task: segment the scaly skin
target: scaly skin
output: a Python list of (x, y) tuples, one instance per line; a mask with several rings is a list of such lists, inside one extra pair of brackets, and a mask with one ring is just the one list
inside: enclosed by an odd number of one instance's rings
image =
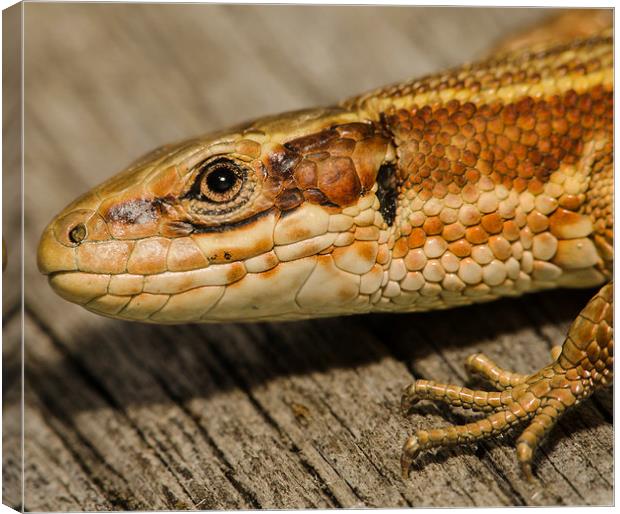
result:
[[(603, 30), (588, 38), (516, 50), (445, 73), (383, 89), (346, 101), (339, 107), (301, 111), (258, 120), (233, 129), (161, 148), (73, 202), (43, 231), (38, 254), (38, 265), (60, 296), (105, 316), (161, 323), (280, 320), (381, 311), (400, 312), (445, 308), (556, 287), (590, 287), (610, 282), (612, 265), (613, 113), (612, 32)], [(406, 442), (403, 457), (403, 474), (419, 450), (492, 436), (518, 423), (531, 420), (518, 442), (518, 457), (528, 478), (534, 449), (563, 411), (612, 381), (613, 347), (611, 311), (612, 289), (609, 284), (585, 307), (553, 363), (528, 377), (503, 370), (481, 355), (471, 357), (468, 368), (490, 379), (499, 391), (494, 393), (420, 381), (406, 388), (402, 403), (407, 408), (423, 397), (492, 413), (489, 418), (460, 427), (420, 432)]]

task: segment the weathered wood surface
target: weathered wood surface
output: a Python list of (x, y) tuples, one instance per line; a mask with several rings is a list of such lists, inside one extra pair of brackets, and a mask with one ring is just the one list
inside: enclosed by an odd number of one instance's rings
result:
[[(398, 458), (403, 441), (414, 429), (466, 420), (468, 415), (436, 405), (423, 405), (408, 418), (399, 415), (400, 390), (414, 377), (466, 383), (462, 364), (468, 354), (479, 351), (520, 372), (532, 371), (548, 361), (550, 347), (561, 342), (568, 325), (592, 292), (554, 292), (440, 313), (401, 315), (377, 315), (281, 324), (160, 327), (103, 319), (57, 298), (36, 270), (34, 256), (38, 235), (49, 219), (71, 199), (154, 146), (272, 112), (334, 102), (353, 93), (472, 59), (503, 35), (546, 14), (537, 10), (203, 6), (27, 4), (25, 9), (26, 132), (25, 505), (30, 510), (173, 509), (611, 504), (613, 479), (611, 391), (603, 392), (564, 418), (537, 455), (538, 484), (525, 483), (516, 464), (512, 438), (424, 454), (407, 482), (400, 479)], [(5, 343), (5, 422), (15, 425), (19, 418), (19, 356)], [(18, 439), (5, 440), (5, 503), (20, 504)], [(18, 341), (20, 324), (14, 304), (5, 304), (5, 341)]]

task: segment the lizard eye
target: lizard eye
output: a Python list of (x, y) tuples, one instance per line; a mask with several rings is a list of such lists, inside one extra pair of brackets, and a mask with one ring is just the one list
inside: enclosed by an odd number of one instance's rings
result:
[(253, 196), (256, 188), (256, 182), (253, 178), (253, 173), (251, 169), (227, 157), (216, 157), (218, 158), (203, 161), (192, 168), (193, 180), (189, 189), (181, 200), (190, 214), (201, 217), (218, 216), (221, 222), (222, 216), (231, 216), (244, 208)]
[(233, 200), (240, 192), (245, 176), (244, 170), (234, 162), (227, 159), (219, 159), (209, 162), (203, 165), (197, 181), (199, 188), (201, 199), (205, 201), (216, 203), (224, 203)]

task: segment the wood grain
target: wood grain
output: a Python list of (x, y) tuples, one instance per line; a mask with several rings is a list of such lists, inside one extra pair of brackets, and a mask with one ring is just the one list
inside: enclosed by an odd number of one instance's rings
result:
[[(401, 389), (414, 377), (467, 383), (462, 364), (469, 353), (483, 351), (506, 367), (530, 373), (548, 361), (550, 347), (561, 342), (570, 322), (593, 292), (589, 291), (556, 292), (439, 313), (365, 316), (303, 322), (162, 327), (102, 319), (56, 297), (36, 269), (34, 256), (39, 233), (52, 216), (73, 198), (155, 146), (273, 112), (332, 103), (357, 92), (456, 64), (481, 55), (502, 36), (546, 15), (538, 10), (180, 5), (58, 4), (25, 4), (25, 279), (25, 510), (195, 509), (612, 504), (612, 391), (602, 393), (563, 419), (536, 457), (537, 484), (525, 483), (516, 464), (512, 434), (501, 441), (427, 453), (418, 460), (409, 481), (400, 480), (398, 458), (404, 438), (418, 428), (465, 421), (465, 413), (424, 403), (407, 419), (398, 410)], [(19, 417), (19, 316), (5, 301), (4, 330), (16, 344), (5, 346), (5, 419), (15, 427)], [(5, 472), (5, 501), (19, 507), (19, 473)], [(4, 446), (5, 470), (19, 462), (18, 440)]]

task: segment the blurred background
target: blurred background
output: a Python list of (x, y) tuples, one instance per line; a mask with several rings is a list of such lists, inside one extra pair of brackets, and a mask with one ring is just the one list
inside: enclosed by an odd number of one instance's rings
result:
[[(418, 358), (417, 376), (463, 382), (462, 362), (473, 342), (522, 371), (531, 370), (537, 359), (547, 360), (549, 340), (557, 342), (588, 294), (564, 294), (560, 310), (557, 293), (545, 296), (526, 313), (524, 303), (501, 303), (490, 317), (486, 306), (457, 311), (450, 325), (462, 324), (464, 335), (446, 331), (443, 314), (431, 314), (422, 325), (445, 327), (416, 332), (417, 316), (390, 318), (391, 331), (384, 331), (386, 318), (309, 321), (286, 325), (175, 327), (162, 328), (103, 319), (56, 297), (36, 268), (36, 246), (42, 229), (68, 202), (158, 145), (225, 127), (258, 116), (335, 102), (368, 89), (454, 66), (483, 55), (501, 38), (546, 17), (550, 10), (458, 8), (26, 3), (24, 9), (26, 413), (26, 510), (58, 510), (228, 508), (283, 508), (329, 506), (485, 505), (587, 503), (610, 497), (611, 485), (599, 482), (596, 488), (576, 470), (566, 478), (558, 476), (572, 455), (565, 447), (543, 471), (544, 479), (556, 485), (533, 501), (530, 486), (521, 482), (510, 446), (490, 445), (495, 453), (484, 461), (466, 450), (438, 467), (424, 466), (411, 484), (399, 481), (397, 461), (403, 438), (414, 426), (395, 415), (400, 390), (411, 378), (410, 360)], [(18, 506), (19, 453), (15, 430), (5, 441), (5, 498)], [(18, 377), (19, 354), (7, 344), (4, 361), (14, 363), (5, 374), (9, 393), (4, 418), (18, 422), (19, 396), (11, 377)], [(4, 333), (17, 342), (20, 328), (18, 287), (4, 287)], [(5, 234), (13, 235), (19, 219), (18, 178), (5, 175)], [(8, 237), (10, 261), (4, 284), (16, 283), (18, 252)], [(610, 448), (594, 438), (578, 455), (608, 454)], [(605, 414), (592, 409), (590, 425), (606, 433)], [(473, 322), (479, 317), (508, 319), (502, 326)], [(356, 352), (340, 347), (343, 340), (356, 340)], [(414, 349), (401, 345), (404, 335), (418, 342)], [(352, 425), (338, 430), (338, 415)], [(603, 477), (611, 464), (602, 457)], [(432, 420), (419, 415), (420, 425)]]

